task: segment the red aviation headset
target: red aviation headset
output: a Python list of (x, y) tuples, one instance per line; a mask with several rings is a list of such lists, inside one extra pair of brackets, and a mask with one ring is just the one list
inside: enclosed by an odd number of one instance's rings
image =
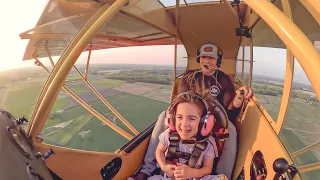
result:
[[(209, 108), (208, 105), (204, 99), (200, 96), (199, 95), (192, 92), (182, 92), (184, 93), (180, 93), (176, 98), (189, 94), (193, 98), (200, 99), (204, 105), (205, 107), (205, 112), (202, 114), (199, 125), (198, 134), (204, 137), (208, 136), (212, 130), (215, 122), (215, 120), (214, 116), (210, 114)], [(176, 131), (175, 126), (173, 119), (175, 118), (173, 112), (173, 110), (177, 104), (170, 104), (166, 115), (166, 119), (165, 119), (168, 124), (170, 130), (172, 131)]]

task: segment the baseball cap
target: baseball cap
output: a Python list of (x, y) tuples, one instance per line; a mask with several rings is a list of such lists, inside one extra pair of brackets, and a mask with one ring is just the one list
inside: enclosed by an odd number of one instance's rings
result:
[(200, 54), (196, 57), (207, 56), (217, 58), (219, 57), (219, 51), (217, 46), (213, 44), (209, 43), (207, 43), (203, 45), (200, 48)]

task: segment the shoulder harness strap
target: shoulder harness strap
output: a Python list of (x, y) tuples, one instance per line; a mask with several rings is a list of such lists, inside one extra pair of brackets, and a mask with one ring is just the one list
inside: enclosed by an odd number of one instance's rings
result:
[[(177, 132), (175, 131), (169, 133), (169, 139), (170, 143), (168, 149), (167, 155), (166, 156), (166, 160), (172, 162), (178, 162), (179, 156), (178, 158), (179, 150), (179, 144), (180, 138)], [(200, 157), (202, 152), (207, 148), (208, 143), (207, 141), (203, 141), (203, 142), (196, 143), (194, 148), (187, 163), (188, 166), (192, 168), (194, 168)]]
[(176, 131), (172, 132), (170, 131), (169, 135), (169, 139), (170, 143), (168, 148), (167, 157), (166, 155), (166, 160), (173, 162), (178, 159), (177, 154), (177, 152), (179, 148), (179, 144), (180, 138), (177, 132)]
[(200, 157), (201, 154), (207, 147), (208, 142), (206, 141), (204, 141), (196, 144), (192, 153), (187, 163), (188, 166), (192, 168), (194, 168), (197, 162)]

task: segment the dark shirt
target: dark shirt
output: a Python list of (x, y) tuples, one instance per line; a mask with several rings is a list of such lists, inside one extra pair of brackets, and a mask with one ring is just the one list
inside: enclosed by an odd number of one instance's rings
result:
[(240, 108), (236, 108), (232, 110), (228, 110), (228, 107), (234, 98), (235, 96), (235, 89), (231, 78), (222, 71), (218, 70), (211, 76), (207, 76), (202, 73), (199, 69), (195, 70), (190, 70), (185, 72), (182, 77), (181, 84), (178, 90), (178, 93), (184, 92), (190, 90), (204, 97), (209, 101), (218, 101), (225, 109), (228, 115), (229, 120), (234, 124), (237, 116), (240, 112)]

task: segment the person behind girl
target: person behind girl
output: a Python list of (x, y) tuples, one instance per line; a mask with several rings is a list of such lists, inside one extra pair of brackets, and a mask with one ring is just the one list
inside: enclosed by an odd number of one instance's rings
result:
[[(211, 130), (214, 123), (214, 117), (208, 111), (208, 107), (205, 101), (199, 96), (191, 92), (185, 92), (177, 96), (169, 108), (170, 115), (169, 118), (169, 128), (159, 135), (159, 143), (156, 149), (156, 153), (155, 153), (157, 162), (164, 174), (162, 175), (155, 175), (148, 178), (148, 180), (162, 180), (173, 179), (177, 180), (194, 179), (208, 180), (210, 179), (215, 180), (228, 179), (223, 175), (210, 175), (212, 171), (214, 159), (217, 155), (217, 147), (214, 139), (211, 135)], [(197, 143), (205, 143), (206, 148), (201, 153), (193, 168), (187, 165), (189, 159), (185, 159), (178, 157), (178, 162), (168, 161), (168, 150), (170, 143), (169, 137), (172, 137), (172, 133), (178, 134), (179, 140), (177, 152), (184, 153), (191, 155)], [(209, 131), (205, 129), (209, 127)]]

